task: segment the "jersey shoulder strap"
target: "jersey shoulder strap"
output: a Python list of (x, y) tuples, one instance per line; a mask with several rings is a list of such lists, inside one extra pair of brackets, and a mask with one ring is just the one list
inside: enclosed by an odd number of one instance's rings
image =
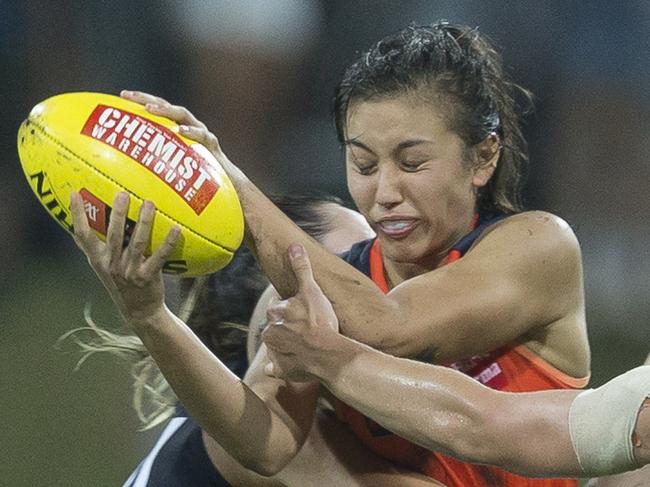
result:
[(345, 261), (369, 277), (371, 277), (370, 264), (370, 254), (375, 238), (355, 243), (350, 249), (350, 250), (339, 255)]

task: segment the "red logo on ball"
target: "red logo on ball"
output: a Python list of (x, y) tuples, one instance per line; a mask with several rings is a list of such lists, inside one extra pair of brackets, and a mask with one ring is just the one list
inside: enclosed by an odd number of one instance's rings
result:
[(200, 214), (218, 191), (219, 186), (214, 168), (200, 155), (173, 132), (167, 128), (141, 116), (123, 110), (99, 104), (92, 112), (81, 131), (81, 133), (114, 148), (148, 169), (171, 188), (193, 209), (196, 214)]

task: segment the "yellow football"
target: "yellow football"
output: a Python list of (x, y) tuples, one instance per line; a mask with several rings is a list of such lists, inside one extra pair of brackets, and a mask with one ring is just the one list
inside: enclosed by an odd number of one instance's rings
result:
[(140, 207), (144, 200), (153, 200), (157, 209), (149, 252), (159, 246), (173, 225), (178, 224), (182, 230), (182, 236), (174, 252), (165, 265), (164, 272), (190, 277), (213, 272), (227, 265), (242, 241), (244, 228), (242, 211), (235, 189), (221, 166), (206, 148), (180, 135), (177, 124), (167, 119), (150, 114), (141, 105), (110, 95), (86, 92), (61, 94), (50, 98), (35, 106), (18, 130), (18, 150), (22, 166), (31, 188), (48, 213), (68, 232), (73, 232), (69, 202), (71, 192), (79, 191), (83, 198), (89, 223), (101, 238), (105, 237), (113, 200), (118, 191), (127, 191), (132, 196), (126, 228), (127, 239), (133, 229)]

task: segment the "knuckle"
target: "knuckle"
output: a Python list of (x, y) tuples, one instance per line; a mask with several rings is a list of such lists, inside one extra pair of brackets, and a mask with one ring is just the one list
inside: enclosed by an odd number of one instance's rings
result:
[(144, 250), (146, 246), (146, 242), (140, 240), (136, 240), (131, 243), (130, 248), (131, 246), (131, 253), (137, 255), (141, 254)]
[(88, 230), (82, 227), (76, 226), (75, 226), (73, 230), (73, 237), (75, 241), (79, 244), (84, 242), (83, 241), (89, 240), (88, 239)]
[(124, 274), (122, 270), (117, 264), (113, 263), (109, 266), (108, 271), (108, 275), (115, 280), (120, 280), (124, 278)]
[(282, 314), (282, 313), (279, 309), (275, 308), (269, 308), (266, 313), (266, 317), (268, 322), (277, 320), (281, 318)]
[(134, 285), (140, 287), (140, 284), (141, 280), (137, 270), (133, 266), (129, 266), (126, 270), (124, 274), (125, 279), (129, 284)]
[(302, 300), (298, 297), (293, 297), (290, 302), (287, 306), (288, 311), (292, 313), (298, 313), (302, 312), (305, 308), (305, 306)]

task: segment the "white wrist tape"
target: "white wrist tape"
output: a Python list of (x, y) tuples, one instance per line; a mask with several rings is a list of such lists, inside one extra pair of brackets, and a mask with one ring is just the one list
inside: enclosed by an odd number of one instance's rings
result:
[(641, 406), (650, 393), (650, 366), (641, 366), (617, 377), (598, 388), (584, 391), (575, 398), (569, 411), (569, 425), (572, 444), (584, 474), (589, 477), (603, 476), (639, 468), (633, 453), (632, 436)]

